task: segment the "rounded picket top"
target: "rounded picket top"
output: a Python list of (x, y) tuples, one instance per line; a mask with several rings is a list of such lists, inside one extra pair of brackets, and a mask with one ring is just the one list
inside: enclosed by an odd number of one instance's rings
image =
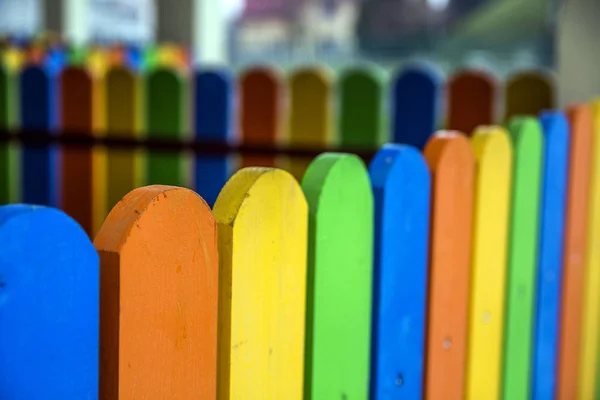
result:
[(0, 399), (88, 399), (97, 398), (98, 391), (99, 323), (99, 262), (98, 255), (85, 232), (74, 220), (61, 211), (51, 208), (22, 205), (12, 205), (0, 207), (0, 310)]
[(351, 68), (344, 70), (339, 78), (339, 87), (341, 92), (339, 101), (340, 123), (339, 129), (340, 145), (345, 146), (356, 147), (360, 149), (374, 149), (382, 143), (387, 126), (385, 126), (384, 99), (385, 90), (383, 72), (375, 67), (363, 67)]
[(347, 398), (368, 398), (369, 387), (373, 241), (373, 224), (374, 216), (373, 201), (368, 172), (362, 160), (355, 155), (327, 153), (316, 158), (310, 165), (302, 182), (309, 208), (309, 235), (311, 239), (308, 254), (307, 304), (305, 396), (310, 399), (335, 398), (341, 393)]
[(391, 397), (422, 398), (422, 391), (425, 353), (426, 303), (428, 268), (429, 217), (431, 190), (431, 177), (425, 160), (418, 149), (407, 145), (386, 145), (376, 155), (370, 165), (369, 169), (375, 201), (375, 230), (373, 280), (373, 330), (371, 364), (371, 398), (387, 398)]
[[(281, 73), (275, 68), (263, 66), (258, 66), (246, 70), (242, 72), (239, 79), (240, 101), (239, 117), (241, 141), (245, 144), (275, 146), (282, 138), (282, 124), (283, 120), (282, 105), (284, 87)], [(274, 167), (277, 159), (273, 156), (242, 156), (241, 167), (259, 166), (264, 167)]]
[(529, 71), (521, 71), (508, 79), (505, 90), (505, 120), (507, 121), (516, 116), (528, 116), (533, 117), (538, 115), (542, 112), (554, 108), (555, 100), (555, 86), (551, 74), (541, 71), (531, 70)]
[(193, 399), (216, 399), (218, 270), (217, 227), (209, 207), (197, 194), (188, 189), (158, 185), (135, 189), (113, 208), (93, 242), (101, 257), (101, 323), (100, 342), (102, 350), (100, 361), (100, 398), (115, 399), (130, 396)]
[(399, 71), (392, 82), (392, 114), (394, 119), (392, 123), (392, 138), (394, 143), (410, 145), (422, 150), (435, 131), (440, 118), (443, 77), (441, 71), (428, 64), (416, 64)]
[(472, 241), (472, 228), (475, 182), (475, 158), (469, 139), (462, 133), (454, 131), (439, 131), (431, 138), (426, 147), (424, 153), (432, 174), (432, 196), (430, 244), (430, 268), (429, 275), (427, 349), (425, 391), (432, 398), (464, 398), (465, 364), (467, 353), (467, 338)]
[(490, 125), (494, 123), (496, 108), (495, 110), (496, 99), (498, 95), (498, 84), (494, 76), (486, 71), (473, 69), (460, 71), (450, 78), (447, 89), (448, 95), (448, 116), (447, 129), (463, 132), (470, 137), (473, 136), (477, 127), (483, 125)]
[(501, 386), (502, 353), (505, 306), (505, 285), (507, 272), (508, 244), (510, 217), (510, 204), (512, 181), (512, 149), (509, 137), (503, 128), (494, 126), (478, 128), (471, 141), (477, 162), (472, 261), (469, 326), (469, 351), (467, 359), (467, 396), (474, 398), (493, 398), (499, 395)]
[(282, 170), (265, 168), (245, 168), (234, 174), (220, 193), (213, 210), (219, 229), (220, 274), (219, 289), (219, 369), (218, 398), (248, 398), (257, 399), (268, 397), (299, 400), (303, 398), (307, 244), (308, 238), (308, 213), (306, 201), (299, 184), (290, 174)]

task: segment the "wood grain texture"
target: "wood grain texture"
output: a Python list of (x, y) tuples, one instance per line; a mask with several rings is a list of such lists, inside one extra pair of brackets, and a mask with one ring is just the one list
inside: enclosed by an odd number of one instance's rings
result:
[(506, 294), (506, 314), (504, 328), (504, 348), (502, 397), (507, 400), (530, 399), (531, 389), (532, 347), (535, 310), (536, 282), (538, 259), (540, 216), (540, 202), (543, 161), (543, 138), (542, 129), (536, 118), (515, 117), (510, 122), (508, 127), (513, 147), (513, 171), (508, 264)]
[(217, 226), (208, 206), (201, 197), (187, 189), (157, 185), (137, 189), (129, 193), (113, 209), (93, 242), (101, 259), (100, 368), (100, 399), (216, 399), (218, 277)]
[(369, 176), (364, 163), (355, 155), (325, 153), (311, 163), (302, 181), (302, 185), (309, 207), (309, 234), (306, 323), (305, 399), (344, 398), (367, 398), (369, 390), (373, 241), (374, 208)]
[[(56, 77), (45, 69), (36, 65), (28, 65), (21, 71), (19, 79), (20, 99), (19, 111), (21, 127), (26, 130), (50, 131), (55, 128), (56, 120)], [(36, 145), (23, 145), (21, 157), (21, 201), (28, 204), (48, 206), (54, 206), (58, 204), (57, 197), (58, 150), (56, 146)]]
[(389, 141), (386, 122), (384, 109), (385, 99), (385, 78), (382, 71), (373, 67), (355, 67), (344, 70), (340, 76), (338, 85), (339, 89), (339, 128), (340, 144), (345, 147), (354, 148), (361, 150), (374, 150), (384, 142)]
[(568, 196), (564, 245), (561, 318), (559, 348), (558, 383), (556, 398), (560, 400), (571, 400), (577, 397), (578, 385), (584, 291), (584, 279), (586, 275), (586, 262), (588, 238), (590, 190), (592, 163), (593, 141), (593, 117), (591, 107), (586, 104), (569, 107), (567, 113), (571, 128), (571, 139)]
[(596, 379), (598, 364), (598, 350), (600, 307), (600, 100), (595, 100), (591, 105), (593, 113), (592, 150), (592, 158), (590, 166), (590, 184), (587, 247), (585, 257), (585, 269), (583, 299), (583, 320), (581, 330), (581, 340), (577, 398), (581, 400), (592, 399), (599, 395), (596, 391)]
[(448, 99), (446, 129), (461, 131), (470, 136), (472, 136), (479, 125), (492, 125), (495, 121), (495, 106), (498, 94), (497, 83), (493, 76), (483, 71), (469, 70), (465, 70), (457, 73), (450, 78), (447, 85)]
[(555, 104), (555, 90), (554, 83), (550, 75), (542, 71), (531, 70), (529, 71), (522, 71), (509, 77), (506, 84), (505, 95), (505, 120), (507, 121), (516, 116), (538, 116), (541, 112), (554, 108)]
[[(95, 203), (93, 173), (93, 148), (63, 148), (62, 153), (60, 177), (61, 181), (60, 202), (62, 209), (79, 223), (89, 235), (93, 235), (94, 227), (93, 215)], [(60, 76), (60, 119), (63, 130), (68, 133), (84, 135), (93, 135), (93, 85), (92, 78), (85, 69), (72, 66), (63, 70)]]
[(442, 76), (441, 72), (429, 65), (418, 65), (405, 68), (399, 72), (392, 82), (391, 96), (393, 121), (392, 126), (392, 142), (410, 145), (422, 150), (431, 136), (435, 133), (439, 120), (441, 108), (441, 102)]
[(0, 252), (0, 327), (0, 398), (20, 400), (35, 399), (77, 399), (94, 400), (98, 398), (99, 266), (98, 256), (87, 235), (75, 221), (57, 209), (24, 205), (0, 206), (0, 238), (2, 245)]
[(373, 276), (373, 317), (371, 379), (371, 398), (379, 399), (394, 398), (421, 399), (422, 395), (424, 369), (427, 301), (429, 220), (431, 180), (426, 161), (417, 149), (406, 145), (388, 145), (379, 151), (369, 167), (375, 201), (375, 244)]
[[(305, 148), (315, 147), (320, 148), (325, 147), (333, 143), (333, 111), (332, 106), (333, 80), (331, 71), (323, 68), (313, 67), (307, 67), (293, 72), (289, 79), (290, 101), (289, 129), (288, 144), (292, 146), (299, 146)], [(289, 170), (296, 179), (301, 180), (311, 160), (297, 158), (290, 160)]]
[(432, 174), (432, 202), (431, 215), (429, 283), (428, 300), (428, 320), (426, 362), (426, 371), (424, 393), (426, 399), (451, 399), (462, 400), (465, 395), (465, 385), (467, 350), (467, 338), (472, 242), (472, 228), (475, 185), (475, 158), (470, 142), (461, 132), (441, 131), (432, 137), (426, 147), (424, 153)]
[(512, 149), (508, 135), (503, 128), (491, 126), (477, 129), (472, 139), (472, 143), (477, 163), (472, 262), (471, 267), (471, 285), (469, 321), (466, 398), (471, 400), (484, 399), (495, 400), (501, 397), (503, 339), (505, 306), (505, 285), (506, 281), (512, 168)]
[[(149, 72), (146, 79), (145, 106), (146, 128), (148, 137), (162, 139), (181, 140), (183, 136), (184, 124), (184, 96), (183, 80), (178, 72), (165, 67), (161, 67)], [(171, 152), (164, 152), (153, 150), (147, 153), (147, 184), (158, 184), (184, 186), (188, 176), (184, 170), (183, 155)]]
[(236, 173), (227, 183), (217, 199), (213, 212), (218, 223), (220, 264), (219, 308), (218, 399), (303, 399), (303, 389), (308, 223), (308, 208), (300, 186), (290, 174), (280, 170), (264, 168), (246, 168)]
[[(240, 101), (239, 118), (239, 131), (242, 143), (250, 145), (274, 145), (283, 139), (283, 135), (285, 115), (282, 105), (284, 87), (281, 75), (278, 71), (270, 67), (262, 66), (257, 66), (244, 71), (239, 78)], [(276, 167), (276, 157), (270, 156), (249, 156), (242, 156), (241, 164), (242, 168), (254, 166), (265, 167)]]
[[(227, 69), (204, 69), (196, 72), (195, 77), (195, 100), (194, 104), (195, 134), (197, 139), (206, 140), (227, 144), (231, 141), (233, 132), (233, 104), (235, 97), (233, 82), (233, 77)], [(224, 155), (197, 155), (195, 162), (195, 189), (208, 203), (212, 207), (217, 198), (220, 191), (232, 174), (233, 157)]]
[[(116, 66), (109, 69), (104, 79), (105, 90), (106, 128), (108, 137), (137, 138), (140, 130), (138, 115), (140, 106), (140, 79), (125, 67)], [(127, 194), (141, 184), (141, 151), (126, 149), (107, 149), (106, 171), (107, 187), (107, 208), (104, 216)]]
[(536, 400), (554, 399), (556, 391), (556, 374), (558, 362), (558, 346), (560, 322), (559, 316), (561, 297), (563, 242), (566, 208), (566, 192), (568, 180), (568, 170), (570, 138), (568, 121), (563, 112), (557, 111), (543, 112), (539, 118), (544, 134), (544, 154), (543, 189), (541, 205), (541, 223), (537, 279), (536, 298), (537, 303), (535, 319), (533, 358), (532, 388), (531, 397)]

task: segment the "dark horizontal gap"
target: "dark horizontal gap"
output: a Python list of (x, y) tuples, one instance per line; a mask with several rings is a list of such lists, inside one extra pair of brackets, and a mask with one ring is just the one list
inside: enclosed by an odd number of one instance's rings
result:
[(68, 148), (89, 148), (95, 146), (100, 146), (112, 149), (142, 149), (168, 153), (191, 152), (197, 155), (212, 156), (244, 155), (251, 156), (286, 156), (294, 158), (302, 158), (311, 159), (325, 152), (333, 152), (354, 154), (368, 162), (374, 157), (376, 151), (366, 151), (362, 149), (335, 146), (324, 148), (262, 144), (226, 143), (220, 141), (202, 140), (198, 139), (190, 140), (151, 138), (134, 138), (116, 134), (92, 135), (86, 132), (76, 131), (53, 132), (40, 130), (30, 130), (24, 129), (4, 130), (0, 129), (0, 143), (15, 142), (30, 146), (44, 146), (57, 145)]

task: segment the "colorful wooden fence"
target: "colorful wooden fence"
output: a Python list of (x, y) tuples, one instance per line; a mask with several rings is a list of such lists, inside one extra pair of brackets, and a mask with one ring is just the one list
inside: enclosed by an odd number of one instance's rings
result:
[[(197, 398), (340, 399), (591, 399), (600, 395), (598, 359), (600, 284), (598, 244), (600, 207), (600, 103), (575, 105), (563, 111), (549, 109), (551, 89), (530, 93), (548, 80), (522, 83), (531, 76), (511, 77), (504, 108), (498, 108), (499, 86), (484, 72), (464, 71), (451, 78), (445, 88), (448, 103), (443, 107), (443, 81), (431, 67), (412, 67), (394, 77), (388, 89), (380, 72), (355, 67), (339, 77), (337, 88), (332, 73), (312, 68), (293, 73), (288, 86), (277, 72), (261, 67), (244, 72), (238, 80), (227, 71), (201, 70), (189, 75), (162, 67), (139, 74), (118, 66), (99, 76), (77, 66), (55, 72), (32, 66), (20, 70), (0, 69), (0, 125), (5, 132), (16, 127), (35, 138), (48, 131), (65, 134), (65, 142), (20, 142), (5, 134), (0, 149), (0, 191), (6, 204), (0, 210), (0, 399), (72, 398), (77, 399)], [(318, 153), (325, 144), (376, 152), (368, 164), (350, 152), (326, 151), (311, 161), (269, 154), (189, 153), (168, 146), (171, 140), (196, 140), (202, 145), (305, 146)], [(115, 148), (106, 142), (86, 147), (89, 136), (141, 143), (139, 150)], [(146, 148), (144, 138), (160, 145)]]

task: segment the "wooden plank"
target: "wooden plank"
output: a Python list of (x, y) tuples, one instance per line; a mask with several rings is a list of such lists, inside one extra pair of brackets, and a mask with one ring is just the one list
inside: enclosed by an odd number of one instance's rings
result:
[[(182, 77), (176, 71), (160, 67), (148, 73), (146, 84), (146, 102), (145, 106), (146, 120), (146, 129), (148, 133), (148, 137), (169, 140), (182, 140), (184, 125), (184, 93)], [(181, 154), (151, 150), (147, 156), (147, 184), (162, 184), (184, 186), (188, 176), (184, 170), (184, 160)]]
[[(11, 196), (10, 192), (11, 188), (10, 149), (9, 143), (0, 143), (0, 204), (10, 204)], [(10, 128), (9, 113), (9, 78), (8, 71), (0, 65), (0, 129), (6, 129)]]
[(305, 399), (344, 398), (368, 398), (369, 389), (370, 351), (374, 207), (368, 172), (361, 159), (354, 155), (325, 153), (311, 163), (302, 181), (302, 185), (309, 207), (309, 235), (307, 292), (306, 329)]
[[(93, 215), (95, 198), (94, 194), (93, 169), (93, 154), (91, 148), (62, 148), (61, 170), (59, 174), (61, 182), (60, 199), (61, 208), (79, 223), (89, 235), (93, 235)], [(92, 79), (86, 70), (79, 67), (72, 66), (64, 69), (60, 76), (60, 118), (63, 130), (68, 133), (82, 135), (93, 135), (93, 84)]]
[[(108, 137), (135, 138), (139, 135), (139, 125), (137, 116), (139, 111), (140, 93), (139, 80), (128, 68), (121, 66), (116, 66), (109, 69), (104, 79), (105, 101), (104, 105), (106, 112), (106, 131)], [(141, 182), (140, 152), (127, 149), (107, 149), (106, 160), (107, 200), (105, 215), (128, 193), (139, 186)]]
[(431, 179), (426, 162), (417, 149), (404, 145), (387, 145), (377, 153), (370, 166), (370, 173), (375, 201), (375, 242), (373, 275), (373, 328), (371, 374), (371, 397), (375, 399), (396, 398), (421, 399), (422, 394), (425, 352), (429, 225)]
[(448, 85), (448, 111), (447, 128), (463, 132), (469, 136), (473, 135), (477, 127), (483, 125), (490, 125), (494, 123), (495, 119), (495, 105), (498, 94), (498, 85), (494, 77), (484, 71), (466, 70), (458, 73), (450, 78)]
[[(58, 158), (58, 150), (56, 146), (36, 145), (22, 145), (21, 164), (21, 199), (23, 203), (50, 206), (58, 206), (57, 197), (58, 182), (57, 178)], [(20, 115), (21, 127), (26, 130), (50, 131), (54, 128), (55, 116), (56, 83), (54, 77), (47, 72), (44, 68), (36, 65), (28, 65), (21, 72), (19, 79), (20, 93)]]
[(509, 124), (509, 131), (513, 146), (513, 180), (511, 207), (507, 286), (506, 293), (506, 310), (504, 338), (503, 386), (502, 393), (504, 399), (529, 399), (531, 387), (532, 350), (536, 287), (537, 263), (539, 243), (540, 209), (541, 186), (543, 157), (543, 140), (542, 129), (536, 118), (514, 117)]
[(217, 237), (216, 223), (207, 204), (190, 189), (156, 185), (137, 189), (125, 196), (110, 213), (95, 239), (94, 244), (100, 256), (101, 301), (100, 360), (100, 384), (99, 399), (175, 398), (180, 399), (216, 399), (218, 266)]
[(571, 128), (571, 138), (568, 193), (565, 235), (564, 244), (561, 319), (559, 346), (559, 357), (557, 391), (557, 400), (572, 400), (577, 397), (580, 358), (584, 279), (586, 272), (587, 238), (589, 222), (589, 211), (593, 142), (593, 117), (591, 107), (587, 105), (569, 106), (567, 113)]
[[(282, 139), (282, 119), (283, 109), (282, 105), (283, 87), (282, 79), (277, 70), (267, 67), (255, 67), (244, 71), (239, 78), (240, 95), (240, 107), (239, 111), (240, 135), (242, 143), (249, 145), (274, 145)], [(264, 167), (276, 167), (276, 156), (253, 156), (242, 156), (241, 167), (259, 166)]]
[(426, 370), (424, 392), (426, 399), (452, 399), (461, 400), (465, 398), (465, 364), (467, 357), (467, 339), (472, 242), (472, 229), (475, 181), (475, 158), (470, 142), (461, 132), (442, 131), (435, 134), (428, 143), (424, 153), (432, 174), (432, 204), (431, 213), (429, 290), (428, 295), (428, 323), (426, 347)]
[(532, 71), (522, 71), (510, 77), (506, 85), (505, 96), (505, 119), (506, 121), (515, 116), (536, 116), (543, 111), (552, 109), (555, 105), (555, 97), (553, 81), (549, 75), (540, 71), (530, 70)]
[(569, 144), (569, 127), (565, 114), (559, 111), (549, 111), (541, 114), (540, 119), (544, 133), (544, 156), (543, 189), (541, 207), (541, 222), (536, 295), (537, 302), (534, 333), (533, 364), (531, 396), (535, 399), (555, 399), (556, 375), (558, 357), (559, 321), (559, 312), (561, 297), (561, 287), (564, 225), (566, 210), (566, 191), (568, 178)]
[(0, 399), (83, 399), (96, 398), (98, 393), (99, 285), (99, 263), (98, 256), (87, 235), (72, 219), (56, 209), (25, 205), (9, 205), (0, 208), (0, 311)]
[(299, 185), (291, 175), (284, 171), (265, 168), (246, 168), (236, 173), (227, 183), (217, 199), (213, 212), (218, 223), (220, 267), (219, 278), (219, 368), (218, 399), (283, 399), (298, 400), (303, 398), (304, 370), (304, 356), (308, 223), (308, 211), (306, 201)]
[(394, 79), (392, 85), (392, 113), (393, 117), (392, 140), (396, 143), (407, 144), (422, 150), (429, 139), (435, 132), (439, 121), (441, 101), (442, 77), (440, 72), (429, 66), (415, 65), (401, 70)]
[[(316, 67), (307, 67), (293, 72), (289, 80), (290, 100), (290, 119), (288, 143), (291, 146), (299, 146), (303, 148), (322, 148), (331, 144), (333, 140), (333, 134), (332, 125), (333, 121), (332, 106), (333, 79), (329, 70)], [(288, 170), (299, 180), (302, 178), (311, 160), (307, 159), (296, 158), (291, 160)]]
[(385, 93), (383, 72), (378, 69), (366, 67), (355, 67), (344, 70), (339, 79), (339, 111), (340, 115), (339, 124), (340, 145), (350, 148), (354, 147), (361, 150), (375, 150), (384, 142), (389, 141), (386, 122), (384, 118), (384, 99)]
[(578, 398), (582, 400), (591, 399), (600, 394), (596, 392), (596, 378), (597, 372), (600, 306), (600, 249), (598, 245), (600, 241), (600, 100), (595, 100), (591, 105), (593, 113), (593, 142), (590, 181), (589, 216), (587, 238), (587, 250), (585, 258), (584, 296), (583, 321), (582, 325), (578, 387)]
[[(195, 130), (196, 138), (200, 140), (207, 140), (222, 143), (228, 143), (232, 137), (233, 129), (233, 103), (234, 99), (233, 86), (233, 78), (227, 70), (201, 70), (195, 74)], [(232, 157), (218, 155), (203, 155), (196, 158), (195, 163), (195, 189), (208, 203), (212, 207), (217, 198), (220, 191), (232, 174)]]
[(475, 205), (474, 214), (473, 251), (471, 274), (471, 282), (467, 369), (466, 399), (495, 399), (500, 397), (501, 383), (505, 291), (512, 170), (512, 153), (511, 144), (505, 129), (498, 127), (484, 127), (476, 130), (472, 143), (477, 162)]

